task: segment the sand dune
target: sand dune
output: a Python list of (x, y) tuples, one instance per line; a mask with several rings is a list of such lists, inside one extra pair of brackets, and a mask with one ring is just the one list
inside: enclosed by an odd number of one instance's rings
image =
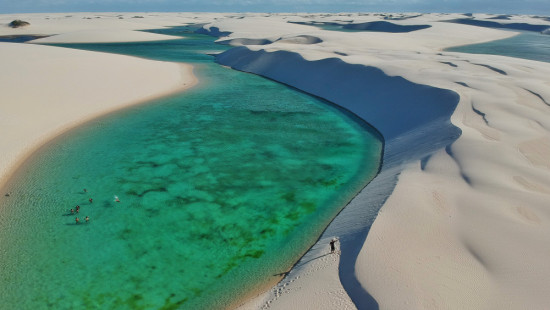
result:
[(41, 44), (46, 43), (72, 43), (117, 42), (146, 41), (168, 40), (173, 39), (180, 39), (180, 37), (155, 34), (151, 33), (126, 30), (84, 30), (79, 31), (54, 35), (34, 40), (29, 43), (37, 43)]
[[(386, 138), (384, 165), (380, 175), (342, 212), (302, 261), (276, 289), (251, 305), (282, 309), (292, 306), (308, 308), (305, 300), (315, 300), (315, 304), (331, 310), (340, 301), (339, 308), (430, 309), (543, 308), (549, 301), (543, 289), (550, 272), (544, 261), (549, 255), (548, 236), (550, 212), (547, 208), (549, 171), (544, 169), (548, 155), (548, 96), (545, 78), (550, 72), (549, 64), (503, 57), (439, 52), (447, 46), (501, 38), (510, 34), (483, 28), (475, 29), (433, 22), (431, 28), (410, 33), (406, 39), (402, 35), (338, 34), (339, 39), (323, 33), (308, 33), (322, 39), (323, 43), (312, 46), (293, 48), (275, 43), (270, 46), (233, 49), (218, 57), (221, 63), (276, 79), (346, 106), (343, 95), (363, 88), (370, 96), (377, 93), (358, 81), (357, 74), (338, 76), (345, 66), (333, 65), (331, 74), (320, 70), (329, 59), (340, 58), (344, 62), (364, 64), (362, 71), (368, 71), (368, 65), (380, 68), (385, 74), (401, 76), (412, 82), (453, 90), (460, 95), (460, 101), (450, 120), (461, 132), (460, 138), (418, 149), (417, 153), (402, 152), (423, 139), (438, 141), (437, 135), (450, 136), (438, 127), (422, 129), (421, 124), (440, 123), (445, 120), (429, 117), (418, 120), (412, 131), (403, 130), (407, 113), (373, 113), (370, 109), (379, 109), (382, 104), (366, 95), (349, 97), (364, 98), (363, 106), (369, 112), (360, 115), (373, 123)], [(329, 281), (326, 272), (335, 261), (321, 256), (328, 251), (328, 241), (332, 235), (341, 235), (342, 253), (339, 268), (340, 287)], [(434, 109), (446, 100), (426, 97), (427, 105)], [(354, 248), (368, 232), (368, 237), (359, 252)], [(357, 41), (365, 37), (377, 38), (362, 46)], [(343, 286), (352, 300), (338, 297)], [(281, 58), (278, 49), (296, 52)], [(301, 68), (299, 76), (293, 77), (291, 67)], [(297, 67), (295, 58), (304, 59), (304, 63)], [(380, 211), (369, 232), (370, 226), (380, 205)], [(408, 111), (413, 120), (417, 115)], [(386, 45), (398, 41), (401, 45)], [(339, 50), (343, 55), (329, 52)], [(527, 259), (524, 253), (533, 253)]]
[(201, 20), (199, 16), (172, 14), (130, 13), (82, 13), (52, 14), (40, 13), (42, 14), (23, 14), (24, 18), (19, 15), (0, 15), (0, 25), (6, 25), (14, 19), (23, 19), (31, 24), (29, 26), (18, 28), (0, 27), (0, 36), (7, 35), (34, 35), (51, 36), (36, 41), (35, 43), (72, 43), (95, 42), (118, 42), (141, 41), (151, 41), (173, 39), (179, 39), (179, 37), (168, 36), (144, 32), (139, 30), (156, 29), (168, 26), (176, 26), (199, 22)]

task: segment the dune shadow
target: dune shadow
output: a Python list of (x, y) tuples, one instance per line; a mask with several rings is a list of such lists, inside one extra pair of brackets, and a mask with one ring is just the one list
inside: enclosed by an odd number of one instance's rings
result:
[(238, 38), (234, 38), (236, 39), (231, 39), (219, 41), (216, 43), (220, 44), (237, 46), (246, 45), (268, 45), (272, 43), (273, 43), (273, 41), (266, 39), (256, 39)]
[(333, 253), (326, 253), (328, 254), (324, 254), (308, 260), (303, 262), (299, 261), (295, 266), (296, 267), (302, 266), (311, 262), (318, 259), (328, 255), (330, 255)]
[(367, 281), (356, 277), (356, 263), (374, 221), (380, 209), (394, 190), (399, 175), (406, 164), (419, 160), (423, 168), (427, 166), (431, 154), (439, 150), (448, 148), (462, 133), (460, 129), (452, 124), (450, 119), (459, 101), (459, 95), (453, 91), (414, 83), (399, 76), (388, 76), (380, 69), (364, 65), (347, 63), (338, 58), (330, 58), (313, 61), (306, 60), (299, 54), (286, 51), (267, 52), (263, 50), (253, 51), (243, 47), (236, 47), (216, 56), (217, 62), (235, 69), (260, 75), (291, 86), (326, 100), (375, 128), (383, 142), (383, 151), (381, 168), (378, 174), (333, 220), (314, 247), (334, 236), (339, 236), (342, 250), (339, 266), (339, 276), (342, 285), (358, 309), (379, 309), (378, 301), (363, 286), (362, 281)]
[(483, 64), (471, 63), (475, 65), (484, 67), (489, 69), (493, 71), (503, 75), (507, 75), (507, 73), (506, 72), (502, 70), (489, 65)]
[[(339, 268), (339, 272), (342, 285), (356, 306), (360, 310), (379, 310), (379, 305), (375, 298), (364, 288), (355, 276), (349, 276), (355, 273), (355, 267), (357, 258), (361, 249), (360, 247), (352, 246), (348, 247), (344, 241), (343, 243)], [(345, 278), (345, 282), (341, 280)]]

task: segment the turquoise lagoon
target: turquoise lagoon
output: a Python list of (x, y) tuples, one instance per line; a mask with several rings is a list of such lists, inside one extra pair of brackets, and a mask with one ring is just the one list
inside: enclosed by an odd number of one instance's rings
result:
[(550, 62), (550, 35), (546, 35), (536, 32), (523, 31), (518, 35), (507, 39), (492, 41), (484, 43), (455, 47), (446, 49), (446, 51), (480, 54), (489, 54), (506, 56), (541, 61)]
[[(0, 201), (0, 309), (210, 309), (225, 308), (246, 294), (288, 270), (315, 241), (329, 222), (353, 196), (376, 175), (381, 161), (382, 143), (376, 131), (353, 116), (328, 103), (272, 81), (217, 65), (207, 53), (225, 49), (208, 36), (186, 33), (186, 39), (148, 43), (84, 44), (71, 47), (127, 54), (156, 59), (194, 63), (201, 84), (187, 92), (124, 110), (89, 122), (52, 141), (33, 156), (4, 189)], [(76, 217), (90, 216), (90, 223), (75, 224)], [(172, 34), (187, 31), (181, 27), (160, 31)], [(80, 205), (80, 214), (72, 215), (69, 210)]]

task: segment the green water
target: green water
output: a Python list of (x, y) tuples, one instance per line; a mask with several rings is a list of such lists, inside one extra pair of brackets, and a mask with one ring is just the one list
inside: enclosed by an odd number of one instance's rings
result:
[(445, 51), (481, 54), (489, 54), (506, 56), (534, 60), (548, 62), (550, 62), (550, 35), (544, 35), (540, 33), (524, 31), (519, 35), (507, 39), (499, 40), (478, 44), (455, 47), (447, 49)]
[[(93, 121), (58, 138), (35, 155), (4, 190), (11, 195), (0, 197), (0, 309), (222, 309), (259, 285), (285, 271), (307, 250), (338, 211), (377, 173), (382, 145), (373, 130), (327, 103), (272, 81), (219, 66), (205, 52), (222, 49), (206, 36), (189, 34), (187, 39), (150, 43), (101, 44), (77, 45), (81, 48), (137, 55), (144, 57), (193, 63), (201, 84), (185, 93), (128, 109)], [(69, 210), (80, 205), (80, 212), (74, 216)], [(84, 216), (90, 216), (90, 223), (84, 223)], [(75, 225), (76, 215), (82, 220)]]

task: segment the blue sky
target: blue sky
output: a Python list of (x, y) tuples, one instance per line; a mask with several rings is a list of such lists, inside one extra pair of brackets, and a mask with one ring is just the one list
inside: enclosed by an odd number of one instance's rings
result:
[(467, 12), (521, 14), (550, 15), (550, 0), (194, 0), (0, 0), (0, 13), (51, 12), (152, 12), (157, 11), (208, 12), (458, 12), (462, 13)]

